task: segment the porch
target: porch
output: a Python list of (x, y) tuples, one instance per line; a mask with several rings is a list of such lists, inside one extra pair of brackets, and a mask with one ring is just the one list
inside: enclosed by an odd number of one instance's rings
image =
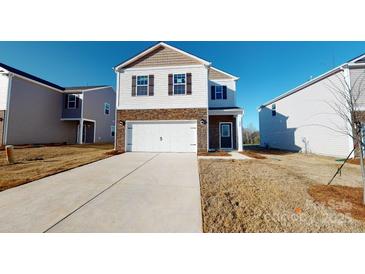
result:
[(243, 109), (235, 107), (233, 108), (209, 108), (208, 112), (209, 118), (208, 124), (209, 128), (209, 150), (235, 150), (242, 151), (242, 123)]
[(86, 119), (70, 118), (63, 118), (62, 121), (76, 123), (77, 144), (88, 144), (95, 143), (96, 122), (95, 120)]

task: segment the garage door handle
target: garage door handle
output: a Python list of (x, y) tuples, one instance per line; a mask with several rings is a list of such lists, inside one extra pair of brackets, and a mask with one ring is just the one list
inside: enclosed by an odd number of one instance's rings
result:
[(164, 140), (162, 139), (164, 138), (160, 137), (160, 141)]

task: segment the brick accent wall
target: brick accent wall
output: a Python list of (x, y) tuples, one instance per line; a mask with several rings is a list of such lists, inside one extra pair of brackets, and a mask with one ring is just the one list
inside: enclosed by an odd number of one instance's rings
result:
[(0, 146), (1, 148), (4, 144), (4, 134), (5, 118), (5, 110), (0, 110)]
[(209, 148), (212, 149), (220, 149), (219, 144), (219, 123), (222, 122), (232, 122), (232, 126), (233, 130), (232, 129), (233, 139), (233, 148), (237, 150), (236, 137), (236, 118), (232, 115), (218, 115), (214, 116), (209, 116)]
[(207, 120), (207, 109), (203, 108), (186, 108), (182, 109), (153, 109), (131, 110), (118, 110), (117, 113), (116, 144), (116, 149), (121, 152), (125, 152), (125, 126), (120, 125), (120, 121), (143, 120), (197, 120), (197, 130), (198, 152), (207, 151), (207, 124), (201, 124), (199, 120), (203, 119)]

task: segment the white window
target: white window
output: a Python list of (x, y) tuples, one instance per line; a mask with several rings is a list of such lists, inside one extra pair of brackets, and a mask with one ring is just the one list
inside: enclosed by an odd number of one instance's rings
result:
[(67, 99), (67, 108), (70, 109), (75, 109), (76, 107), (76, 99), (77, 101), (76, 95), (72, 94), (68, 94)]
[(109, 115), (110, 113), (110, 104), (108, 103), (104, 103), (104, 113), (105, 115)]
[(114, 137), (115, 135), (115, 126), (111, 126), (111, 136)]
[(174, 95), (184, 95), (186, 91), (186, 74), (174, 74), (173, 77), (173, 85)]
[(136, 83), (137, 92), (136, 93), (137, 96), (146, 96), (148, 93), (148, 76), (137, 76)]
[(223, 99), (223, 86), (215, 86), (215, 99), (218, 100)]

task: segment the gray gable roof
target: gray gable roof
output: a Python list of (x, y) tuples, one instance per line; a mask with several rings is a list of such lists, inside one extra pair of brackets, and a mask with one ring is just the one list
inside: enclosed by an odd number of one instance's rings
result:
[(62, 91), (64, 90), (64, 88), (58, 85), (45, 80), (35, 76), (27, 73), (23, 71), (19, 70), (5, 64), (1, 63), (0, 62), (0, 67), (4, 68), (5, 69), (10, 72), (17, 74), (24, 77), (35, 81), (46, 85)]
[(89, 86), (82, 86), (66, 87), (62, 87), (58, 85), (25, 72), (14, 68), (3, 63), (0, 63), (0, 68), (2, 68), (8, 71), (13, 73), (24, 77), (29, 79), (43, 84), (61, 91), (67, 93), (74, 91), (75, 92), (79, 92), (87, 90), (100, 88), (107, 87), (111, 87), (107, 85)]

